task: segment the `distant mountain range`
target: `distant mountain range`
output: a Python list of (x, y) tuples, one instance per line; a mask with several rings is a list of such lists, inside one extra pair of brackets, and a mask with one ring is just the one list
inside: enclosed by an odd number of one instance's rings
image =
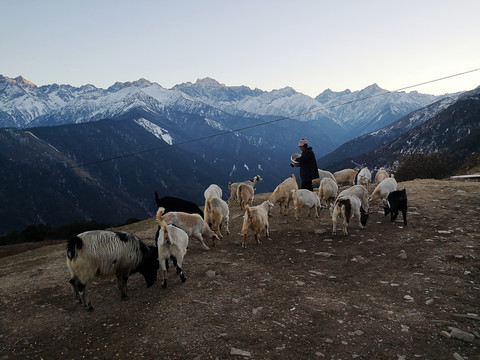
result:
[[(118, 223), (131, 217), (144, 218), (152, 216), (155, 210), (154, 191), (158, 191), (160, 196), (178, 196), (203, 205), (203, 190), (211, 183), (219, 184), (226, 194), (228, 181), (238, 181), (252, 178), (257, 173), (266, 181), (256, 184), (257, 192), (271, 192), (278, 183), (295, 171), (288, 166), (290, 154), (298, 151), (297, 144), (300, 137), (307, 137), (312, 144), (322, 167), (327, 168), (367, 151), (371, 151), (394, 140), (447, 110), (461, 99), (460, 94), (437, 96), (415, 93), (390, 93), (374, 84), (360, 91), (335, 92), (327, 90), (314, 99), (288, 88), (268, 92), (243, 86), (229, 87), (208, 78), (167, 89), (143, 79), (133, 82), (115, 84), (106, 90), (87, 85), (77, 88), (67, 85), (50, 85), (38, 87), (21, 77), (11, 78), (0, 76), (0, 171), (4, 184), (0, 190), (1, 207), (0, 234), (36, 223), (47, 223), (54, 226), (81, 220)], [(350, 145), (341, 145), (351, 140)]]

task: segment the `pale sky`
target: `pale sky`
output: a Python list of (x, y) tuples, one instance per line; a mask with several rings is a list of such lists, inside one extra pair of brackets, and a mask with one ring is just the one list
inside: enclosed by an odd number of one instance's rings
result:
[[(302, 93), (314, 97), (328, 88), (335, 91), (360, 90), (374, 83), (390, 91), (480, 68), (480, 0), (404, 0), (400, 1), (378, 0), (188, 0), (81, 0), (0, 0), (0, 74), (13, 78), (21, 75), (38, 86), (55, 83), (79, 86), (90, 84), (100, 88), (107, 88), (117, 82), (133, 81), (143, 78), (167, 88), (186, 82), (194, 82), (200, 78), (210, 77), (228, 86), (242, 85), (267, 91), (289, 86)], [(480, 70), (471, 73), (406, 90), (438, 95), (472, 89), (480, 85)]]

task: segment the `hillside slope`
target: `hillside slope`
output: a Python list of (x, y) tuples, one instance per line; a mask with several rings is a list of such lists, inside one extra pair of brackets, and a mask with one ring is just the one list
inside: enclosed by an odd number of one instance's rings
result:
[[(395, 359), (399, 358), (452, 359), (456, 353), (465, 359), (477, 358), (479, 345), (480, 252), (480, 183), (449, 181), (419, 180), (398, 184), (407, 189), (409, 200), (408, 225), (393, 223), (373, 208), (366, 228), (362, 230), (352, 223), (348, 235), (331, 236), (331, 222), (327, 211), (323, 210), (319, 218), (311, 217), (295, 221), (292, 215), (280, 216), (276, 208), (270, 220), (270, 237), (261, 236), (261, 245), (255, 245), (250, 234), (246, 249), (242, 249), (240, 232), (242, 213), (237, 205), (231, 208), (230, 232), (211, 252), (204, 251), (198, 241), (191, 241), (183, 266), (187, 279), (184, 284), (172, 270), (167, 289), (162, 289), (159, 281), (148, 290), (141, 276), (135, 274), (129, 279), (128, 300), (121, 302), (115, 279), (99, 280), (91, 289), (92, 302), (96, 310), (90, 314), (74, 301), (65, 264), (65, 245), (56, 245), (0, 259), (2, 336), (1, 355), (7, 359), (74, 358), (162, 358), (177, 359), (236, 358), (237, 348), (253, 359), (353, 359)], [(151, 245), (156, 229), (154, 220), (150, 219), (122, 228), (133, 233)], [(452, 327), (472, 337), (469, 342), (456, 339)], [(269, 194), (256, 194), (255, 203), (261, 202)]]

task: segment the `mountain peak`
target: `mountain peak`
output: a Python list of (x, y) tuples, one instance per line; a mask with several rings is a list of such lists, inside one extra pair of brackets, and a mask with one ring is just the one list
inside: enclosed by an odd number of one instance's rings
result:
[(361, 91), (366, 92), (373, 92), (384, 91), (383, 89), (378, 86), (379, 85), (375, 83), (368, 86)]
[(6, 76), (2, 75), (0, 75), (5, 81), (9, 81), (14, 84), (26, 84), (32, 86), (37, 86), (35, 84), (27, 80), (22, 76), (21, 75), (16, 77), (17, 78), (10, 78)]
[(133, 82), (117, 82), (113, 85), (108, 88), (109, 91), (118, 91), (125, 88), (133, 86), (142, 88), (145, 87), (152, 85), (153, 84), (149, 81), (143, 78), (140, 79)]
[(226, 86), (222, 84), (221, 84), (217, 81), (216, 80), (209, 77), (208, 77), (201, 79), (197, 79), (195, 85), (203, 87), (211, 87)]

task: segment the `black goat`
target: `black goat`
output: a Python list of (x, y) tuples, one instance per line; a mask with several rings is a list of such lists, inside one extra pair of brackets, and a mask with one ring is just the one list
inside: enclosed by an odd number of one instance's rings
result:
[(407, 196), (405, 188), (402, 190), (391, 191), (387, 197), (387, 204), (384, 208), (384, 212), (386, 217), (390, 212), (391, 216), (391, 222), (394, 222), (398, 215), (399, 211), (402, 211), (404, 225), (407, 225)]
[(204, 214), (202, 210), (194, 203), (180, 198), (168, 196), (159, 198), (157, 192), (155, 192), (155, 201), (158, 208), (163, 207), (166, 213), (174, 211), (179, 212), (192, 213), (190, 214), (196, 213), (200, 215), (204, 218)]

